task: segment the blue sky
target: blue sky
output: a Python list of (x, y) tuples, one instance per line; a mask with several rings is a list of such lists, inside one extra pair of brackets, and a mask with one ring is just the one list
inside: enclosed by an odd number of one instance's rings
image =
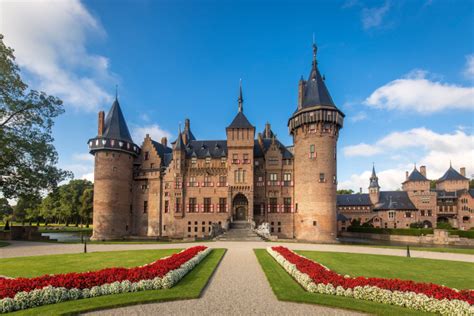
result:
[(283, 144), (292, 144), (285, 123), (296, 107), (297, 85), (301, 75), (307, 78), (311, 65), (313, 32), (317, 43), (319, 64), (334, 101), (346, 115), (345, 125), (340, 134), (338, 171), (340, 188), (367, 189), (370, 166), (375, 162), (383, 189), (397, 189), (404, 178), (404, 171), (412, 169), (414, 163), (427, 165), (429, 178), (437, 178), (448, 168), (450, 159), (456, 169), (465, 165), (469, 175), (474, 174), (474, 115), (474, 2), (470, 1), (120, 1), (101, 1), (21, 2), (1, 2), (0, 7), (0, 32), (4, 34), (6, 43), (16, 49), (17, 60), (30, 86), (61, 97), (65, 101), (66, 113), (57, 120), (54, 130), (55, 144), (60, 156), (60, 165), (73, 171), (78, 178), (92, 178), (93, 160), (87, 153), (87, 139), (97, 134), (97, 110), (109, 110), (117, 83), (119, 87), (119, 99), (135, 141), (140, 144), (146, 131), (157, 139), (163, 135), (175, 139), (179, 123), (189, 116), (194, 135), (203, 139), (224, 139), (226, 126), (236, 113), (239, 78), (243, 80), (245, 114), (260, 132), (267, 120)]

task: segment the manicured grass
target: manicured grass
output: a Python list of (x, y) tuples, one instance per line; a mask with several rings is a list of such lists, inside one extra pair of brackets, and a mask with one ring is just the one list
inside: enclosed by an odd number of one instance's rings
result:
[(225, 253), (225, 249), (214, 249), (211, 253), (176, 285), (170, 289), (164, 289), (112, 295), (102, 296), (94, 298), (71, 301), (15, 312), (11, 315), (66, 315), (77, 314), (95, 310), (99, 310), (119, 307), (123, 306), (166, 301), (198, 298), (205, 287), (220, 261)]
[[(409, 246), (410, 250), (422, 251), (435, 252), (446, 253), (467, 254), (474, 255), (474, 248), (455, 248), (433, 247), (425, 247)], [(360, 246), (369, 247), (380, 248), (401, 249), (406, 249), (406, 246), (401, 246), (379, 245), (357, 244), (349, 244), (352, 246)]]
[(314, 293), (307, 292), (269, 255), (265, 249), (255, 249), (255, 253), (262, 268), (267, 278), (274, 293), (279, 300), (322, 305), (344, 309), (349, 309), (379, 315), (429, 315), (426, 313), (420, 312), (400, 307), (367, 301), (359, 300), (352, 298)]
[(0, 247), (5, 247), (9, 245), (10, 245), (10, 243), (2, 241), (0, 241)]
[(297, 251), (297, 253), (326, 266), (332, 270), (344, 275), (372, 277), (392, 278), (396, 278), (421, 282), (429, 282), (459, 289), (463, 289), (474, 288), (474, 264), (467, 262), (437, 260), (417, 258), (410, 258), (394, 256), (344, 253), (327, 252), (307, 251)]

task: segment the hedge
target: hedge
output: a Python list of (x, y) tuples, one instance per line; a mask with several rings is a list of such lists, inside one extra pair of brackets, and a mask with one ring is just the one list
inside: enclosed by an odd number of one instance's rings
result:
[[(433, 229), (429, 228), (423, 229), (417, 229), (409, 228), (405, 229), (383, 228), (366, 227), (354, 226), (349, 226), (347, 229), (348, 232), (371, 233), (378, 234), (396, 235), (417, 236), (433, 234)], [(459, 230), (454, 230), (448, 230), (450, 235), (457, 235), (460, 237), (474, 239), (474, 231), (472, 230), (465, 231)]]

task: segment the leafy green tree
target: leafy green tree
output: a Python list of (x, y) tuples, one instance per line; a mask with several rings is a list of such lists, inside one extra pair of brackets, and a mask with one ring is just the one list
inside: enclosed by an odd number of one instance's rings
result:
[(58, 218), (58, 216), (60, 209), (60, 198), (58, 190), (53, 190), (55, 191), (51, 192), (45, 197), (43, 199), (40, 206), (40, 215), (44, 220), (46, 225), (49, 223), (53, 222), (54, 220)]
[(13, 213), (13, 209), (6, 198), (0, 198), (0, 220), (4, 221), (5, 223), (5, 229), (8, 229), (9, 227), (9, 222), (11, 219)]
[(92, 184), (89, 180), (75, 179), (77, 180), (72, 180), (67, 184), (59, 187), (60, 201), (60, 216), (66, 223), (67, 227), (71, 221), (75, 222), (76, 226), (80, 225), (79, 224), (80, 220), (79, 212), (82, 206), (81, 198), (85, 189), (92, 188)]
[(89, 224), (92, 217), (93, 207), (93, 188), (88, 188), (83, 191), (83, 193), (81, 197), (81, 207), (79, 213), (82, 223), (85, 223), (87, 228), (88, 226), (89, 228)]
[(0, 194), (6, 198), (16, 198), (22, 196), (34, 196), (47, 189), (53, 189), (61, 181), (71, 176), (70, 172), (64, 171), (56, 167), (58, 156), (53, 143), (52, 133), (53, 119), (64, 112), (62, 101), (54, 96), (50, 96), (43, 92), (28, 90), (28, 86), (21, 80), (19, 68), (15, 61), (13, 50), (5, 45), (3, 41), (3, 35), (0, 34)]
[(351, 189), (339, 189), (341, 190), (337, 190), (337, 194), (352, 194), (355, 192)]
[(471, 179), (469, 182), (469, 187), (470, 189), (474, 189), (474, 179)]
[(33, 214), (34, 210), (38, 209), (41, 202), (41, 197), (38, 195), (21, 195), (18, 200), (13, 212), (13, 219), (18, 222), (21, 222), (23, 226), (26, 221), (31, 221), (31, 215)]

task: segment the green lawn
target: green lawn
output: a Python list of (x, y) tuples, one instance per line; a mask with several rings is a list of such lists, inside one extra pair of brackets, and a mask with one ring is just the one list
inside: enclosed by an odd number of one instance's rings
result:
[(380, 277), (387, 278), (395, 278), (418, 281), (419, 282), (430, 282), (460, 289), (474, 288), (474, 264), (466, 262), (450, 261), (392, 256), (363, 254), (307, 251), (296, 251), (300, 254), (312, 260), (316, 261), (341, 274), (348, 274), (352, 276)]
[[(435, 252), (447, 253), (466, 254), (474, 255), (474, 248), (458, 248), (436, 247), (428, 247), (410, 246), (410, 250), (422, 251)], [(349, 244), (352, 246), (361, 246), (368, 247), (381, 248), (402, 249), (406, 249), (406, 246), (400, 246), (380, 245), (358, 244)]]
[(274, 293), (279, 300), (303, 303), (316, 304), (344, 309), (348, 309), (378, 315), (390, 316), (407, 315), (429, 315), (429, 314), (391, 305), (386, 305), (373, 302), (344, 297), (307, 292), (269, 255), (265, 249), (255, 249), (255, 253), (261, 266)]
[[(176, 285), (170, 289), (165, 289), (103, 296), (94, 298), (71, 301), (24, 310), (12, 313), (12, 315), (66, 315), (82, 313), (89, 311), (105, 309), (131, 305), (163, 301), (167, 301), (198, 298), (205, 287), (220, 261), (225, 253), (225, 249), (214, 249), (211, 253)], [(159, 250), (148, 250), (146, 251), (128, 251), (112, 252), (116, 256), (109, 257), (122, 262), (132, 260), (136, 260), (137, 263), (142, 262), (151, 262), (148, 260), (144, 260), (142, 256), (147, 256), (156, 258), (157, 253), (161, 257), (167, 254)], [(102, 255), (111, 253), (96, 253)], [(48, 270), (44, 266), (41, 270)], [(94, 265), (97, 260), (92, 260)], [(46, 256), (42, 256), (40, 262)], [(132, 254), (134, 259), (129, 258)], [(49, 270), (53, 271), (56, 269), (52, 268)]]

